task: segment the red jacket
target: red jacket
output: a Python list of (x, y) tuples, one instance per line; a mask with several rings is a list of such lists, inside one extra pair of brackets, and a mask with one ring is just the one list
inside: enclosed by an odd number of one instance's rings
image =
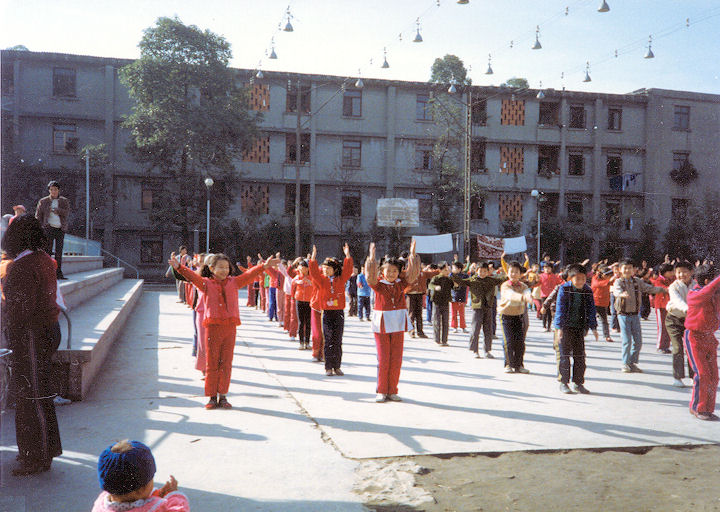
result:
[(345, 306), (345, 285), (352, 273), (353, 266), (353, 262), (352, 258), (345, 258), (343, 264), (342, 272), (340, 276), (335, 276), (332, 278), (328, 278), (321, 273), (316, 260), (309, 260), (309, 266), (310, 278), (317, 289), (318, 293), (318, 307), (323, 310), (344, 310)]
[(541, 297), (546, 297), (550, 295), (557, 285), (563, 284), (563, 280), (559, 275), (552, 273), (544, 273), (544, 272), (540, 274), (539, 280), (540, 280)]
[(440, 270), (433, 270), (423, 271), (419, 272), (418, 277), (413, 283), (408, 283), (405, 287), (405, 294), (423, 294), (427, 293), (427, 280), (438, 274), (439, 274)]
[(238, 289), (254, 281), (255, 277), (263, 273), (264, 267), (261, 263), (239, 276), (230, 276), (222, 281), (212, 278), (202, 277), (183, 265), (178, 268), (179, 273), (202, 291), (202, 298), (204, 309), (202, 322), (204, 326), (213, 325), (240, 325), (238, 298)]
[[(670, 298), (668, 294), (655, 294), (654, 297), (653, 307), (657, 309), (665, 309)], [(658, 277), (650, 280), (654, 286), (661, 287), (667, 289), (673, 280), (669, 280), (662, 276)]]
[(269, 268), (265, 270), (265, 273), (269, 275), (270, 277), (270, 287), (273, 288), (279, 288), (280, 284), (279, 282), (280, 276), (280, 272), (275, 269)]
[(315, 292), (315, 288), (311, 280), (305, 277), (299, 272), (292, 281), (292, 295), (296, 301), (309, 302), (311, 301)]
[(389, 283), (382, 278), (378, 278), (377, 285), (369, 285), (375, 292), (375, 298), (374, 311), (388, 311), (406, 309), (405, 294), (404, 289), (409, 285), (405, 279), (400, 278), (393, 283)]
[(687, 297), (688, 310), (685, 320), (685, 329), (690, 330), (714, 333), (720, 325), (720, 275), (705, 286), (701, 287), (699, 285), (690, 290)]
[(602, 307), (609, 307), (610, 303), (610, 286), (612, 283), (612, 279), (601, 279), (597, 276), (593, 275), (591, 284), (595, 305)]

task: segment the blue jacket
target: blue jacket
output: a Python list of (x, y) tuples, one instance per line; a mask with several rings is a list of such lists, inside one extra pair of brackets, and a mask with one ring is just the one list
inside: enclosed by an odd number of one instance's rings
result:
[(585, 312), (584, 328), (595, 330), (597, 327), (596, 310), (592, 290), (590, 286), (586, 283), (580, 291), (575, 290), (573, 284), (569, 281), (559, 286), (556, 305), (556, 311), (553, 323), (554, 329), (561, 329), (567, 325), (569, 312), (569, 299), (571, 293), (581, 293)]
[(358, 285), (362, 284), (362, 287), (358, 286), (357, 289), (357, 293), (358, 297), (370, 297), (371, 293), (371, 290), (365, 277), (364, 273), (360, 273), (357, 277), (357, 283)]

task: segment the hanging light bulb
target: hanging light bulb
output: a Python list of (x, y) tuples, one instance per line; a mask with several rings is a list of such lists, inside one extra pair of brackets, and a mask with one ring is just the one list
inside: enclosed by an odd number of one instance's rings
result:
[(360, 75), (361, 75), (361, 71), (359, 68), (358, 73), (358, 78), (356, 82), (355, 83), (355, 87), (359, 89), (362, 89), (364, 86), (363, 80), (362, 79)]
[(258, 70), (255, 76), (258, 79), (262, 79), (264, 78), (264, 74), (263, 74), (262, 70)]
[(537, 50), (542, 48), (542, 47), (539, 41), (539, 26), (540, 25), (536, 26), (536, 40), (533, 46), (532, 47), (533, 50)]
[(469, 0), (457, 0), (457, 4), (464, 5), (465, 5), (469, 4)]
[(545, 98), (545, 94), (542, 88), (542, 81), (540, 81), (540, 89), (536, 97), (538, 99), (543, 99)]
[(488, 57), (488, 67), (485, 73), (487, 75), (491, 75), (493, 74), (493, 70), (491, 66), (491, 54), (489, 54)]
[(292, 16), (290, 12), (290, 8), (289, 5), (286, 12), (287, 18), (287, 22), (284, 28), (283, 27), (283, 31), (288, 32), (293, 32), (294, 30), (290, 20)]
[(269, 59), (276, 59), (278, 58), (274, 48), (274, 36), (271, 40), (271, 52), (269, 56)]
[(456, 81), (453, 79), (449, 88), (448, 91), (449, 94), (455, 94), (457, 91), (456, 85)]
[(652, 36), (650, 35), (649, 37), (648, 48), (646, 53), (644, 57), (646, 59), (651, 59), (655, 57), (651, 47), (652, 43)]
[(589, 65), (589, 60), (586, 64), (586, 72), (585, 77), (583, 80), (583, 82), (591, 82), (591, 79), (589, 73), (590, 66)]
[(597, 11), (602, 13), (610, 11), (610, 7), (609, 6), (605, 0), (603, 0), (601, 5), (600, 6)]
[(381, 68), (385, 69), (389, 68), (389, 64), (387, 60), (387, 51), (385, 47), (384, 50), (384, 61), (382, 65), (381, 64)]
[(416, 21), (417, 29), (416, 35), (415, 37), (413, 41), (413, 42), (418, 43), (423, 42), (423, 39), (420, 33), (420, 22), (418, 17)]

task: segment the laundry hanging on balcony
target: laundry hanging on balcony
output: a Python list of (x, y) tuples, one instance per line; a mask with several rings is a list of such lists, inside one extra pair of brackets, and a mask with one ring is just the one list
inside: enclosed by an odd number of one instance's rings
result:
[(636, 180), (640, 173), (632, 173), (628, 174), (623, 174), (622, 191), (632, 189), (639, 184), (639, 180)]

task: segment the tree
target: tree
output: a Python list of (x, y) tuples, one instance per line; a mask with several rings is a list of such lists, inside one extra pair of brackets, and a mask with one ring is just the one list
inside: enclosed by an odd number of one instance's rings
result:
[(500, 86), (504, 86), (516, 88), (522, 88), (526, 89), (529, 88), (529, 81), (525, 78), (521, 78), (513, 77), (509, 79), (504, 83)]
[(640, 240), (636, 245), (631, 256), (635, 262), (646, 261), (651, 265), (655, 263), (658, 259), (657, 243), (658, 237), (658, 229), (653, 220), (648, 222), (644, 223), (641, 229), (641, 236)]
[(720, 222), (720, 193), (716, 192), (709, 192), (705, 196), (701, 204), (692, 209), (688, 218), (692, 219), (690, 223), (690, 231), (692, 235), (690, 239), (690, 244), (696, 258), (701, 259), (709, 259), (716, 262), (720, 262), (720, 233), (717, 227)]
[(471, 80), (467, 76), (467, 71), (462, 60), (456, 56), (451, 54), (447, 54), (442, 58), (436, 58), (431, 69), (431, 78), (429, 82), (441, 84), (450, 84), (452, 83), (466, 85), (471, 85)]
[(133, 111), (123, 125), (131, 131), (132, 141), (127, 149), (136, 160), (146, 165), (149, 173), (163, 179), (163, 186), (153, 204), (150, 218), (158, 228), (180, 230), (185, 241), (191, 227), (202, 223), (205, 201), (204, 178), (210, 176), (216, 182), (212, 189), (213, 211), (216, 220), (223, 217), (239, 186), (240, 176), (233, 163), (247, 147), (255, 134), (258, 117), (249, 112), (245, 90), (237, 85), (235, 73), (228, 67), (231, 54), (229, 43), (222, 37), (194, 26), (186, 26), (178, 18), (158, 18), (155, 26), (146, 29), (140, 44), (141, 57), (121, 70), (120, 76), (135, 103)]

